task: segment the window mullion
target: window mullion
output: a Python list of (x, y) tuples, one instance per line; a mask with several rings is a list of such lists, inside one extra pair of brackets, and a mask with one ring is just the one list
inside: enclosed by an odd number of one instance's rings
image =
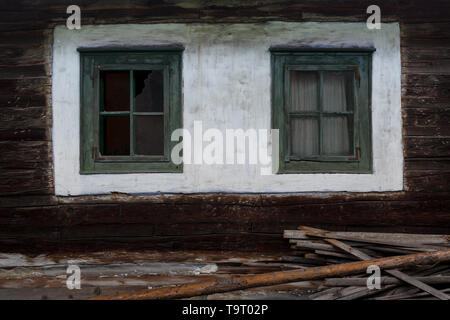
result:
[(290, 76), (290, 72), (288, 69), (284, 69), (283, 75), (284, 79), (284, 88), (283, 88), (285, 99), (284, 103), (284, 107), (282, 113), (286, 115), (286, 119), (284, 120), (285, 132), (285, 136), (283, 137), (285, 145), (285, 161), (289, 161), (291, 154), (291, 112), (291, 108), (290, 104), (291, 104)]
[(319, 119), (318, 118), (319, 136), (319, 155), (322, 155), (323, 143), (323, 130), (322, 126), (323, 120), (322, 122), (323, 114), (323, 72), (319, 70), (319, 74), (318, 99)]
[(130, 70), (130, 131), (131, 129), (130, 136), (130, 155), (133, 156), (135, 155), (134, 148), (134, 143), (135, 139), (134, 134), (135, 136), (134, 123), (134, 98), (135, 86), (133, 70)]

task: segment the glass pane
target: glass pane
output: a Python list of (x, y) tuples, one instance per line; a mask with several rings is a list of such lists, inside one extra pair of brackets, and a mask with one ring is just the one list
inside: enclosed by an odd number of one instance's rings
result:
[(351, 71), (328, 71), (323, 73), (323, 110), (330, 112), (338, 112), (352, 110), (353, 108), (353, 80), (352, 82), (353, 72)]
[(315, 118), (291, 118), (291, 154), (299, 156), (308, 156), (317, 155), (319, 152), (319, 131), (318, 120)]
[(290, 71), (290, 112), (299, 111), (318, 111), (318, 82), (319, 80), (317, 72), (305, 71)]
[(103, 147), (101, 151), (102, 155), (130, 155), (130, 120), (129, 116), (102, 116), (101, 124), (100, 128), (103, 139)]
[(323, 120), (323, 143), (322, 147), (323, 149), (323, 153), (327, 155), (350, 155), (350, 137), (348, 125), (348, 118), (343, 116), (338, 116), (336, 117), (323, 117), (322, 122)]
[(135, 89), (135, 108), (134, 108), (136, 112), (163, 112), (163, 105), (164, 101), (163, 94), (163, 70), (138, 70), (134, 71)]
[(134, 116), (135, 138), (135, 154), (140, 155), (164, 155), (164, 116)]
[(103, 83), (103, 111), (126, 111), (130, 110), (130, 86), (129, 71), (102, 71), (101, 75)]

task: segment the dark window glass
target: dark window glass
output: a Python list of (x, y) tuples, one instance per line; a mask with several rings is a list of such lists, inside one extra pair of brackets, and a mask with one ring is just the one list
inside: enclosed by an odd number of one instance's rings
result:
[(105, 48), (104, 50), (80, 48), (80, 102), (80, 174), (156, 172), (182, 172), (184, 167), (171, 161), (171, 151), (178, 142), (170, 140), (171, 132), (182, 127), (181, 84), (182, 47), (169, 47), (162, 50), (140, 50), (122, 48), (120, 50)]
[(130, 111), (130, 86), (129, 71), (102, 71), (101, 74), (103, 82), (103, 111)]
[(163, 116), (134, 116), (135, 138), (135, 153), (138, 155), (164, 155), (164, 120)]
[(102, 155), (130, 155), (130, 121), (129, 116), (102, 116), (101, 119), (101, 126), (103, 129), (103, 146)]
[[(102, 112), (101, 129), (103, 142), (102, 155), (164, 155), (164, 117), (163, 72), (160, 70), (133, 70), (132, 73), (134, 79), (135, 97), (133, 104), (130, 109), (129, 101), (130, 83), (130, 71), (106, 71), (102, 72), (102, 76), (104, 92), (104, 107)], [(131, 150), (130, 143), (130, 133), (134, 131), (134, 150)], [(130, 124), (130, 116), (134, 116), (134, 123)], [(161, 113), (161, 115), (147, 114), (148, 113)]]
[(135, 104), (134, 108), (135, 112), (163, 112), (164, 108), (163, 107), (164, 102), (163, 91), (163, 74), (162, 70), (134, 70), (135, 90)]

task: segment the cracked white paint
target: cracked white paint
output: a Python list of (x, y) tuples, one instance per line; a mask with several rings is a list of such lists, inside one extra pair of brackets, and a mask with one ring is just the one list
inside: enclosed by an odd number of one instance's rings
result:
[[(401, 73), (399, 27), (397, 23), (382, 24), (381, 30), (368, 30), (365, 23), (294, 23), (272, 22), (263, 24), (228, 24), (224, 25), (176, 24), (82, 26), (81, 30), (69, 30), (62, 26), (56, 27), (54, 33), (53, 62), (53, 133), (55, 194), (63, 195), (99, 194), (113, 192), (137, 193), (252, 192), (276, 193), (281, 192), (349, 191), (356, 192), (403, 190), (402, 122), (401, 113)], [(203, 128), (233, 129), (240, 128), (269, 129), (271, 124), (270, 63), (269, 46), (293, 44), (321, 47), (376, 47), (373, 57), (372, 96), (373, 174), (290, 174), (261, 176), (259, 167), (246, 165), (223, 166), (199, 165), (185, 165), (183, 174), (156, 173), (138, 174), (111, 174), (79, 175), (79, 103), (79, 56), (76, 48), (115, 45), (148, 45), (181, 43), (185, 48), (183, 55), (183, 126), (192, 132), (194, 120), (203, 120)]]

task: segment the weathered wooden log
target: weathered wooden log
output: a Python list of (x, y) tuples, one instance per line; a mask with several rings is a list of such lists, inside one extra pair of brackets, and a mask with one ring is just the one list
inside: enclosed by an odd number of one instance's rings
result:
[(132, 293), (125, 293), (112, 296), (103, 296), (91, 298), (95, 300), (132, 300), (155, 299), (176, 299), (215, 293), (225, 292), (250, 288), (274, 285), (284, 283), (327, 278), (327, 277), (344, 276), (365, 272), (370, 265), (376, 265), (383, 269), (405, 268), (420, 265), (432, 265), (441, 262), (450, 261), (450, 250), (443, 250), (427, 253), (421, 253), (403, 256), (397, 256), (379, 259), (318, 267), (310, 268), (303, 270), (292, 270), (236, 277), (231, 277), (225, 280), (215, 280), (188, 284), (172, 287), (165, 287), (140, 291)]
[[(367, 278), (329, 278), (323, 280), (323, 286), (328, 287), (335, 287), (356, 286), (360, 286), (367, 287)], [(450, 276), (430, 276), (426, 277), (414, 277), (418, 280), (424, 283), (429, 284), (439, 284), (450, 283)], [(402, 284), (402, 281), (394, 277), (382, 277), (380, 283), (381, 285)]]

